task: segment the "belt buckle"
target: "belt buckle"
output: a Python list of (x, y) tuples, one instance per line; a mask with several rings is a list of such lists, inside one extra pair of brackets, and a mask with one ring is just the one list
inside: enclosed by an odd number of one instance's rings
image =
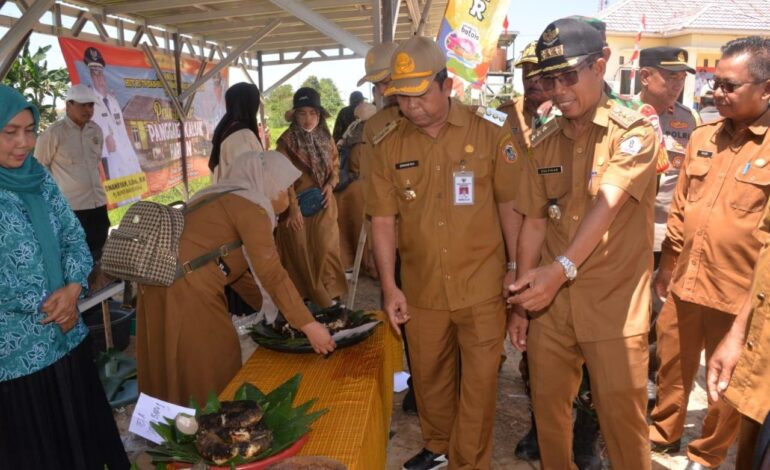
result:
[(184, 263), (183, 263), (182, 267), (185, 275), (188, 274), (194, 270), (189, 261)]

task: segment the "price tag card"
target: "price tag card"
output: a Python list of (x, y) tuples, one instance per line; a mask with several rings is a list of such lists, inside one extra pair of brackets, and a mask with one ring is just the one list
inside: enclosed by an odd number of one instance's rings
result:
[(192, 408), (187, 408), (160, 400), (145, 394), (141, 393), (134, 409), (129, 427), (129, 431), (147, 439), (157, 444), (163, 443), (163, 438), (157, 434), (150, 424), (152, 422), (165, 423), (164, 418), (175, 419), (178, 413), (185, 413), (195, 417), (196, 410)]

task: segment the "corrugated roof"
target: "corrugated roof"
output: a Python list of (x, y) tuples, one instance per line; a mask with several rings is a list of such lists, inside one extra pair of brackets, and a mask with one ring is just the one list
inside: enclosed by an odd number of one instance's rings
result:
[(641, 17), (646, 15), (646, 33), (669, 34), (687, 30), (705, 30), (770, 31), (770, 0), (681, 0), (677, 1), (665, 0), (621, 0), (598, 15), (607, 25), (608, 32), (625, 32), (634, 33), (638, 31)]

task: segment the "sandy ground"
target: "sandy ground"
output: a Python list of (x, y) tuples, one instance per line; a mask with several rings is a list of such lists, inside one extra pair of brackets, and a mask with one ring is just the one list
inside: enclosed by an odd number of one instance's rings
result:
[[(506, 343), (507, 358), (500, 373), (497, 395), (497, 412), (494, 433), (493, 470), (527, 470), (539, 468), (539, 463), (521, 461), (514, 456), (515, 443), (527, 432), (529, 425), (528, 400), (518, 371), (519, 353)], [(401, 409), (401, 401), (406, 393), (400, 393), (395, 396), (391, 428), (392, 437), (389, 445), (387, 470), (399, 470), (403, 462), (423, 448), (418, 418), (404, 413)], [(702, 364), (689, 404), (683, 445), (698, 436), (706, 405), (704, 368)], [(149, 459), (143, 451), (146, 442), (126, 432), (133, 406), (115, 410), (116, 419), (131, 459), (137, 463), (141, 469), (152, 469)], [(354, 307), (358, 309), (378, 309), (380, 302), (379, 284), (368, 278), (362, 278), (358, 290), (358, 294)], [(682, 470), (687, 462), (685, 451), (672, 456), (653, 453), (653, 470)], [(244, 357), (248, 357), (255, 347), (249, 338), (244, 338), (242, 342)], [(734, 468), (736, 446), (732, 446), (726, 463), (721, 468), (725, 469)], [(133, 349), (133, 342), (127, 351), (131, 353)]]

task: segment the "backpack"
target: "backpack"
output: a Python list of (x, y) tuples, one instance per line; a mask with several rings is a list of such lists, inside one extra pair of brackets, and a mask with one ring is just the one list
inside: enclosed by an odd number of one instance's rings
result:
[(182, 264), (178, 259), (179, 243), (184, 226), (184, 215), (209, 203), (231, 191), (227, 191), (212, 196), (197, 203), (193, 207), (182, 204), (181, 208), (148, 201), (140, 201), (131, 206), (123, 217), (117, 229), (111, 231), (104, 247), (101, 262), (103, 271), (113, 277), (149, 285), (170, 286), (175, 280), (221, 256), (225, 256), (231, 251), (243, 245), (240, 240), (223, 245), (212, 251)]
[(343, 191), (354, 181), (358, 180), (358, 174), (351, 172), (350, 167), (350, 155), (355, 144), (362, 142), (362, 135), (365, 121), (357, 119), (348, 128), (339, 143), (338, 150), (340, 160), (339, 175), (339, 182), (332, 191), (339, 192)]

